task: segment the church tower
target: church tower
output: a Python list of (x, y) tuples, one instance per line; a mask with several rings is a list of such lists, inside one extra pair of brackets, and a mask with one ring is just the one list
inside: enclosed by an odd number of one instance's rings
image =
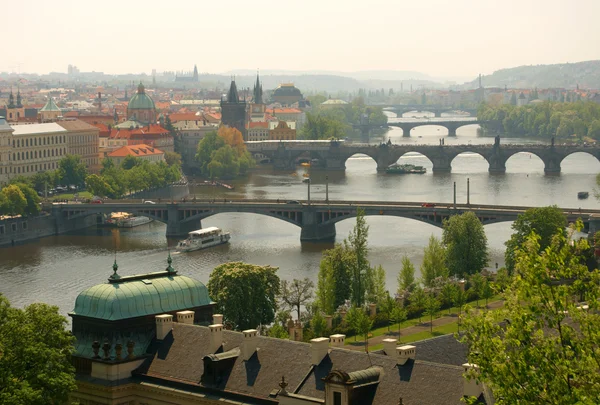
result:
[(194, 82), (198, 82), (199, 80), (198, 70), (196, 65), (194, 65), (193, 76), (193, 80)]
[(262, 84), (260, 83), (259, 74), (257, 74), (256, 82), (253, 91), (253, 101), (250, 107), (250, 121), (255, 122), (260, 122), (265, 121), (266, 106), (263, 101), (263, 95)]
[(232, 80), (226, 99), (222, 98), (220, 103), (222, 118), (221, 117), (222, 124), (238, 129), (242, 134), (245, 141), (246, 139), (246, 103), (244, 99), (240, 101), (235, 80)]
[(16, 101), (16, 108), (23, 108), (22, 101), (20, 93), (20, 89), (18, 89)]
[(7, 106), (8, 107), (6, 108), (13, 109), (15, 108), (14, 97), (12, 90), (12, 87), (11, 90), (9, 97), (9, 101)]

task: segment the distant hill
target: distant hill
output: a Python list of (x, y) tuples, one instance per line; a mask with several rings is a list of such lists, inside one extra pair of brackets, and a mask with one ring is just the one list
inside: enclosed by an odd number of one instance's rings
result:
[[(600, 60), (573, 63), (523, 66), (498, 70), (490, 75), (482, 76), (482, 83), (484, 87), (504, 87), (505, 85), (510, 88), (575, 88), (578, 84), (580, 88), (589, 89), (600, 89)], [(464, 84), (461, 88), (470, 89), (478, 87), (478, 78), (473, 80)]]

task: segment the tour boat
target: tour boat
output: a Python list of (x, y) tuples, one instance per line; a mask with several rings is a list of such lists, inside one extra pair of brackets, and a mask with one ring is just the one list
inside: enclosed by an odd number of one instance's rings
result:
[(587, 199), (589, 196), (589, 192), (585, 191), (579, 191), (577, 195), (579, 199)]
[(393, 174), (403, 174), (412, 173), (421, 174), (426, 173), (426, 168), (409, 164), (400, 165), (396, 164), (386, 167), (386, 173)]
[(153, 221), (151, 218), (144, 216), (137, 216), (127, 213), (116, 213), (111, 216), (113, 224), (120, 228), (131, 228), (149, 223)]
[(223, 232), (219, 227), (210, 227), (190, 232), (187, 239), (179, 242), (176, 248), (176, 251), (181, 252), (188, 252), (202, 249), (226, 243), (228, 243), (230, 236), (230, 232)]

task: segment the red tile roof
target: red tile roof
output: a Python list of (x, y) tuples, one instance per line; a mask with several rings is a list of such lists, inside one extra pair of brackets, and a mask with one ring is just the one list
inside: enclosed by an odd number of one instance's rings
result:
[(266, 112), (270, 114), (300, 114), (302, 111), (298, 109), (294, 108), (275, 108), (271, 109), (267, 109)]
[(108, 157), (125, 157), (131, 155), (137, 157), (159, 155), (165, 153), (156, 148), (149, 146), (145, 144), (139, 144), (134, 146), (124, 146), (108, 154)]
[(201, 115), (196, 115), (196, 113), (188, 112), (184, 113), (175, 113), (169, 114), (169, 118), (170, 118), (172, 123), (174, 123), (180, 121), (194, 121), (203, 120), (203, 116)]
[(268, 122), (250, 122), (249, 121), (248, 128), (268, 128), (269, 125)]

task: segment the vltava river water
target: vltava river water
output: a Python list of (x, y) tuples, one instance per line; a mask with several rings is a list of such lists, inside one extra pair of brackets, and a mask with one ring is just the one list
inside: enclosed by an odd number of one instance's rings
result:
[[(429, 171), (423, 175), (388, 175), (376, 172), (375, 162), (369, 157), (356, 156), (348, 160), (346, 172), (312, 172), (311, 198), (325, 198), (325, 176), (329, 177), (329, 195), (331, 199), (452, 202), (452, 183), (457, 183), (457, 202), (465, 202), (467, 177), (471, 186), (471, 203), (538, 206), (556, 204), (562, 207), (580, 207), (597, 208), (598, 202), (592, 197), (587, 200), (577, 200), (577, 191), (594, 191), (596, 174), (600, 173), (600, 163), (590, 155), (581, 153), (571, 155), (563, 162), (561, 175), (545, 176), (542, 162), (534, 155), (524, 153), (513, 156), (507, 163), (507, 172), (503, 175), (489, 175), (486, 161), (477, 154), (461, 154), (452, 163), (453, 173), (431, 174), (431, 163), (421, 155), (401, 157), (401, 161), (425, 166)], [(83, 289), (106, 280), (110, 274), (115, 252), (121, 276), (161, 270), (166, 267), (167, 245), (172, 246), (178, 241), (165, 239), (165, 225), (156, 222), (126, 230), (88, 229), (75, 235), (62, 235), (19, 246), (0, 249), (0, 290), (13, 304), (19, 307), (39, 301), (59, 306), (61, 313), (65, 314), (72, 309), (77, 295)], [(173, 254), (173, 266), (181, 273), (206, 282), (212, 269), (220, 263), (236, 260), (278, 266), (280, 278), (287, 279), (308, 277), (316, 281), (322, 250), (331, 245), (299, 243), (300, 229), (283, 221), (254, 214), (229, 213), (213, 216), (203, 221), (203, 226), (217, 226), (232, 232), (231, 244), (186, 254)], [(441, 229), (414, 220), (391, 217), (368, 217), (370, 256), (373, 265), (382, 264), (387, 273), (387, 287), (392, 292), (396, 291), (400, 259), (405, 253), (419, 267), (429, 235), (441, 236)], [(201, 187), (192, 190), (198, 195), (237, 198), (306, 199), (308, 185), (301, 183), (303, 168), (298, 168), (296, 177), (287, 172), (275, 172), (265, 166), (255, 171), (245, 180), (236, 182), (234, 191)], [(503, 265), (504, 243), (511, 234), (510, 222), (485, 226), (491, 253), (490, 268)], [(431, 126), (414, 128), (410, 138), (403, 138), (401, 130), (392, 128), (387, 135), (394, 143), (419, 143), (438, 144), (446, 129)], [(477, 137), (476, 125), (460, 128), (455, 139), (445, 138), (446, 145), (464, 143), (493, 143), (493, 138)], [(346, 220), (337, 224), (337, 241), (342, 241), (352, 228), (354, 220)], [(532, 140), (502, 138), (503, 143), (526, 143)]]

